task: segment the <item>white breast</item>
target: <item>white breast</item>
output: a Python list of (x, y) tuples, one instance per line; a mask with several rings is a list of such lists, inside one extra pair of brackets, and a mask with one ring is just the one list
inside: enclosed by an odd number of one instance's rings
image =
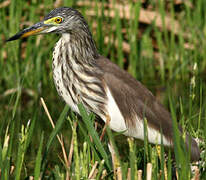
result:
[[(79, 113), (79, 111), (77, 105), (73, 103), (73, 101), (70, 95), (70, 94), (66, 88), (63, 83), (62, 74), (62, 65), (63, 67), (63, 68), (66, 72), (66, 67), (65, 65), (66, 61), (62, 55), (62, 57), (61, 61), (58, 62), (59, 52), (59, 47), (61, 46), (62, 40), (61, 38), (57, 43), (55, 47), (54, 53), (53, 56), (53, 77), (55, 85), (59, 95), (63, 98), (66, 103), (72, 108), (72, 110), (78, 113)], [(70, 82), (68, 82), (68, 88), (70, 88)]]

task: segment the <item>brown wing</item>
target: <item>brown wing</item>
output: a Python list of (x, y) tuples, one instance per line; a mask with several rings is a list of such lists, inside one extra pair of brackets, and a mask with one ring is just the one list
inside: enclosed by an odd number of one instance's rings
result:
[[(159, 131), (160, 133), (160, 128), (164, 136), (170, 141), (172, 141), (173, 135), (172, 124), (172, 120), (169, 112), (160, 104), (149, 90), (138, 81), (132, 77), (129, 73), (121, 69), (116, 65), (104, 57), (100, 57), (97, 61), (97, 65), (104, 73), (103, 78), (105, 82), (108, 86), (125, 120), (128, 127), (132, 127), (135, 123), (135, 119), (131, 116), (135, 112), (137, 116), (141, 119), (146, 118), (148, 122), (148, 126)], [(191, 152), (192, 158), (197, 159), (199, 158), (199, 149), (196, 143), (192, 138), (191, 147)]]
[(161, 127), (164, 135), (169, 139), (172, 135), (172, 123), (171, 118), (169, 113), (156, 99), (151, 92), (138, 81), (132, 77), (129, 73), (121, 69), (116, 65), (107, 59), (102, 57), (97, 63), (104, 73), (103, 77), (105, 82), (109, 87), (116, 102), (125, 119), (128, 126), (133, 126), (135, 122), (131, 115), (134, 111), (141, 120), (146, 116), (149, 126), (159, 131)]

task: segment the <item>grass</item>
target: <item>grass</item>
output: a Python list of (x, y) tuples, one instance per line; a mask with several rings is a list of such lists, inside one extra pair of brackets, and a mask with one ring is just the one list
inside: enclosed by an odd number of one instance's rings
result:
[[(120, 135), (113, 132), (107, 128), (104, 140), (100, 141), (101, 129), (95, 122), (95, 118), (93, 114), (88, 115), (80, 104), (80, 110), (82, 118), (76, 116), (58, 96), (53, 83), (51, 63), (53, 47), (60, 36), (50, 35), (33, 37), (23, 40), (5, 44), (4, 40), (21, 29), (38, 21), (54, 7), (54, 1), (44, 0), (42, 4), (38, 0), (24, 1), (12, 1), (3, 8), (0, 2), (1, 35), (0, 50), (0, 179), (23, 179), (32, 175), (35, 179), (42, 178), (64, 179), (69, 176), (75, 179), (86, 179), (93, 177), (99, 179), (103, 176), (107, 179), (113, 179), (115, 172), (117, 177), (123, 176), (123, 180), (127, 178), (129, 170), (131, 179), (137, 179), (137, 172), (147, 178), (146, 170), (152, 163), (152, 179), (172, 179), (172, 153), (170, 151), (166, 162), (164, 155), (164, 149), (148, 144), (145, 137), (144, 146), (139, 147), (133, 139), (125, 140), (124, 144), (119, 143), (117, 139)], [(205, 0), (191, 1), (178, 5), (171, 2), (166, 3), (162, 0), (143, 4), (130, 1), (121, 6), (130, 8), (129, 14), (133, 14), (132, 18), (127, 18), (124, 12), (101, 5), (99, 1), (89, 1), (88, 5), (82, 4), (78, 1), (61, 1), (61, 6), (72, 6), (82, 12), (89, 24), (100, 52), (111, 60), (130, 73), (152, 91), (159, 100), (172, 114), (174, 124), (178, 123), (193, 136), (202, 139), (202, 149), (206, 150), (206, 95), (206, 80), (205, 76), (206, 68), (206, 45), (205, 40), (206, 30), (205, 21), (206, 23)], [(180, 147), (180, 141), (176, 136), (175, 159), (180, 179), (191, 179), (192, 175), (190, 171), (188, 159)], [(157, 12), (164, 23), (159, 28), (157, 19), (148, 23), (139, 20), (142, 8)], [(55, 129), (51, 126), (40, 100), (41, 96), (45, 100), (47, 107), (52, 118), (55, 122)], [(206, 154), (202, 153), (199, 167), (202, 179), (206, 178), (205, 166)], [(66, 161), (56, 137), (57, 133), (63, 140), (67, 155)], [(103, 0), (105, 4), (115, 5), (120, 2)], [(166, 18), (171, 17), (171, 29), (167, 28)], [(114, 150), (113, 156), (109, 151), (107, 144), (109, 141)], [(114, 15), (109, 16), (105, 13), (114, 11)], [(121, 166), (122, 174), (118, 173)], [(117, 167), (117, 172), (113, 171)], [(175, 26), (178, 21), (178, 27)]]

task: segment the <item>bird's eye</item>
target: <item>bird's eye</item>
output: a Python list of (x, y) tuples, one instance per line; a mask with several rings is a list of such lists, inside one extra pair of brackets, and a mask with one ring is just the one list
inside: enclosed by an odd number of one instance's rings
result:
[(60, 17), (56, 17), (58, 18), (55, 18), (55, 23), (60, 24), (63, 20), (64, 19)]

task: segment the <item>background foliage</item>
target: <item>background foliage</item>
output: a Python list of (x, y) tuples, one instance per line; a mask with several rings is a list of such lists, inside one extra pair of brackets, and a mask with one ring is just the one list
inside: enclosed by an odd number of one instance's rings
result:
[[(65, 104), (58, 96), (53, 83), (51, 63), (53, 48), (60, 35), (50, 35), (31, 37), (27, 39), (6, 43), (6, 39), (20, 30), (40, 20), (53, 8), (61, 6), (71, 6), (81, 11), (89, 24), (100, 53), (108, 58), (130, 73), (152, 91), (159, 101), (163, 103), (165, 107), (173, 113), (173, 117), (188, 131), (195, 137), (203, 139), (203, 149), (205, 148), (206, 126), (206, 103), (205, 99), (206, 85), (206, 45), (205, 41), (206, 29), (205, 23), (206, 17), (206, 1), (202, 0), (190, 1), (172, 0), (174, 1), (152, 0), (128, 0), (124, 1), (118, 0), (89, 1), (45, 0), (41, 1), (35, 0), (24, 1), (6, 0), (0, 2), (0, 17), (1, 21), (0, 32), (1, 36), (0, 47), (0, 115), (0, 175), (6, 179), (11, 176), (17, 178), (30, 176), (57, 177), (65, 178), (67, 166), (62, 162), (63, 156), (58, 141), (54, 137), (58, 129), (53, 130), (39, 98), (43, 97), (52, 118), (59, 127), (63, 135), (67, 154), (71, 148), (71, 139), (76, 139), (74, 146), (74, 153), (69, 172), (73, 172), (77, 179), (81, 177), (88, 178), (89, 171), (98, 160), (100, 169), (106, 169), (110, 179), (113, 175), (111, 160), (111, 156), (108, 150), (106, 141), (101, 142), (93, 136), (95, 131), (90, 132), (84, 123), (84, 119), (94, 119), (92, 115), (88, 116), (84, 113), (82, 122), (70, 111), (67, 119), (65, 115), (67, 110), (63, 111)], [(152, 166), (157, 168), (154, 172), (159, 173), (159, 169), (165, 168), (154, 163), (159, 159), (153, 148), (149, 146), (149, 156), (142, 147), (135, 148), (130, 144), (130, 156), (122, 160), (120, 167), (131, 168), (131, 172), (146, 168), (146, 162), (154, 161)], [(181, 177), (191, 178), (191, 174), (186, 169)], [(94, 145), (90, 144), (87, 136), (88, 132), (93, 138)], [(78, 171), (78, 166), (90, 168), (82, 172)], [(114, 139), (110, 131), (104, 139)], [(202, 171), (204, 176), (204, 165), (201, 164)], [(103, 166), (100, 162), (103, 158), (105, 161)], [(204, 163), (205, 155), (201, 155)], [(103, 176), (100, 171), (98, 177)], [(97, 149), (93, 155), (93, 149)], [(135, 156), (135, 162), (131, 161)], [(157, 157), (152, 159), (148, 156)], [(88, 160), (85, 156), (90, 156)], [(73, 123), (78, 121), (77, 125)]]

